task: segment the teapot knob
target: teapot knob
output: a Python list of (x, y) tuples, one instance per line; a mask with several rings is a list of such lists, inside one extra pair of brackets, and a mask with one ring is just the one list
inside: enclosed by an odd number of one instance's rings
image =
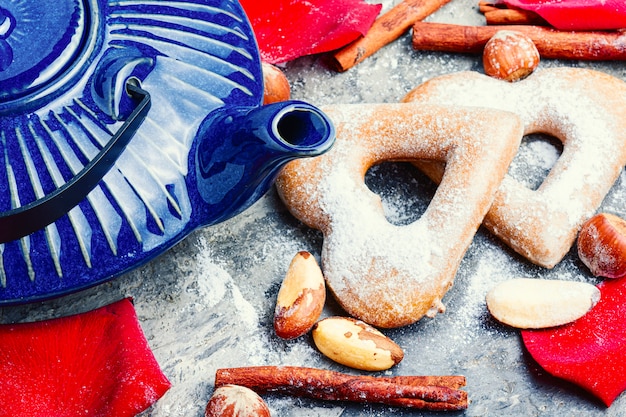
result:
[(13, 50), (6, 40), (14, 29), (15, 25), (15, 18), (6, 10), (0, 7), (0, 71), (6, 70), (13, 61)]

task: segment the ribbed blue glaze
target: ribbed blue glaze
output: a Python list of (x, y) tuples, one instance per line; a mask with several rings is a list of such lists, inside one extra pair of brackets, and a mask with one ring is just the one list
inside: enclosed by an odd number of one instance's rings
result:
[(294, 158), (315, 156), (327, 150), (335, 140), (333, 126), (322, 112), (307, 103), (293, 101), (262, 107), (263, 87), (261, 68), (254, 35), (237, 0), (144, 1), (64, 0), (0, 1), (0, 213), (37, 201), (67, 182), (95, 157), (132, 112), (135, 104), (124, 90), (128, 79), (137, 80), (152, 98), (149, 114), (110, 171), (79, 205), (54, 223), (23, 238), (0, 245), (0, 304), (27, 302), (61, 295), (106, 281), (144, 263), (163, 252), (196, 229), (218, 223), (245, 210), (268, 190), (281, 167)]

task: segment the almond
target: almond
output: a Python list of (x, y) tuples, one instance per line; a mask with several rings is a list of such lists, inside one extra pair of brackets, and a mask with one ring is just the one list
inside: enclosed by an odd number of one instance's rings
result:
[(361, 321), (352, 318), (340, 317), (330, 317), (317, 322), (312, 331), (313, 340), (318, 349), (326, 356), (336, 362), (357, 369), (371, 371), (379, 371), (388, 369), (399, 363), (404, 358), (404, 352), (395, 342), (373, 327)]
[(205, 417), (270, 417), (270, 411), (267, 405), (259, 395), (250, 389), (246, 387), (235, 385), (223, 385), (215, 390), (207, 405), (205, 412)]
[(284, 339), (292, 339), (300, 336), (308, 332), (319, 318), (323, 309), (326, 297), (326, 289), (323, 274), (314, 256), (306, 251), (300, 251), (293, 258), (278, 293), (274, 316), (274, 328), (277, 335)]
[(548, 328), (572, 322), (586, 314), (600, 299), (600, 292), (598, 288), (588, 283), (558, 280), (519, 278), (502, 282), (492, 289), (487, 295), (486, 300), (488, 309), (494, 318), (503, 323), (517, 328), (528, 329)]

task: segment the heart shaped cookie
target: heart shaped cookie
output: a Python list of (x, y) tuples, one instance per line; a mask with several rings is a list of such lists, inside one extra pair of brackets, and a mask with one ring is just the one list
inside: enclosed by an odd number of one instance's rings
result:
[[(522, 137), (521, 121), (510, 113), (459, 107), (396, 103), (392, 104), (361, 104), (328, 106), (323, 109), (336, 126), (337, 139), (333, 148), (323, 156), (289, 162), (276, 181), (279, 194), (293, 215), (311, 227), (321, 230), (324, 235), (322, 254), (322, 267), (328, 286), (344, 309), (353, 316), (378, 327), (397, 327), (415, 322), (425, 315), (432, 316), (444, 309), (441, 299), (452, 284), (459, 264), (486, 212), (517, 150)], [(392, 225), (385, 217), (379, 196), (368, 189), (364, 181), (367, 170), (375, 164), (387, 161), (413, 160), (417, 159), (437, 160), (446, 162), (445, 174), (427, 209), (420, 219), (407, 226)]]
[[(525, 134), (541, 133), (557, 137), (563, 144), (562, 154), (537, 190), (531, 190), (510, 176), (506, 176), (483, 223), (489, 230), (516, 251), (537, 265), (550, 268), (559, 263), (570, 249), (582, 224), (593, 215), (619, 175), (626, 160), (626, 82), (597, 71), (575, 68), (554, 68), (535, 72), (524, 80), (514, 83), (505, 82), (474, 72), (464, 72), (436, 77), (417, 87), (408, 94), (402, 101), (426, 104), (482, 106), (487, 114), (495, 109), (509, 111), (518, 115), (523, 121)], [(443, 173), (443, 165), (419, 162), (418, 166), (437, 182)]]

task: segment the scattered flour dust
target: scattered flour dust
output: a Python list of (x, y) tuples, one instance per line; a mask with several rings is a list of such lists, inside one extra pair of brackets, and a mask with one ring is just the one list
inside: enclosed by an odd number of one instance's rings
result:
[[(300, 366), (313, 363), (318, 354), (310, 344), (303, 342), (284, 344), (277, 342), (272, 326), (264, 325), (252, 303), (244, 297), (232, 276), (220, 263), (220, 259), (211, 249), (206, 241), (200, 236), (198, 254), (195, 260), (195, 272), (181, 281), (179, 294), (180, 300), (170, 305), (159, 306), (159, 314), (154, 314), (155, 319), (150, 324), (154, 333), (159, 335), (153, 350), (163, 370), (172, 383), (172, 388), (142, 417), (199, 417), (204, 415), (204, 408), (213, 390), (215, 371), (220, 368), (263, 365), (291, 365)], [(315, 408), (297, 416), (315, 416), (332, 417), (342, 415), (331, 408), (325, 408), (316, 413)], [(268, 402), (269, 409), (282, 411), (293, 408), (293, 403), (286, 404), (277, 399)], [(281, 411), (277, 415), (287, 415)]]
[(242, 295), (240, 290), (234, 283), (233, 279), (228, 272), (216, 263), (211, 251), (205, 239), (200, 237), (201, 250), (198, 257), (197, 264), (199, 272), (198, 287), (198, 291), (207, 308), (214, 307), (227, 296), (231, 296), (233, 305), (239, 319), (251, 328), (257, 328), (259, 322), (258, 315), (254, 308)]
[(194, 274), (182, 275), (176, 296), (180, 298), (176, 303), (159, 303), (159, 313), (150, 325), (159, 338), (154, 343), (154, 353), (164, 372), (171, 381), (172, 387), (144, 417), (186, 417), (201, 416), (213, 389), (215, 371), (220, 368), (250, 365), (263, 359), (257, 356), (253, 361), (247, 357), (264, 351), (259, 347), (265, 344), (259, 331), (259, 317), (252, 305), (242, 295), (233, 278), (214, 255), (205, 240), (201, 239)]
[(451, 333), (457, 336), (460, 342), (472, 342), (479, 334), (485, 317), (488, 313), (485, 300), (488, 292), (500, 282), (520, 276), (520, 273), (510, 261), (510, 256), (500, 250), (489, 250), (485, 247), (477, 262), (475, 271), (464, 282), (464, 293), (463, 298), (454, 312), (458, 319), (452, 321), (457, 331)]

